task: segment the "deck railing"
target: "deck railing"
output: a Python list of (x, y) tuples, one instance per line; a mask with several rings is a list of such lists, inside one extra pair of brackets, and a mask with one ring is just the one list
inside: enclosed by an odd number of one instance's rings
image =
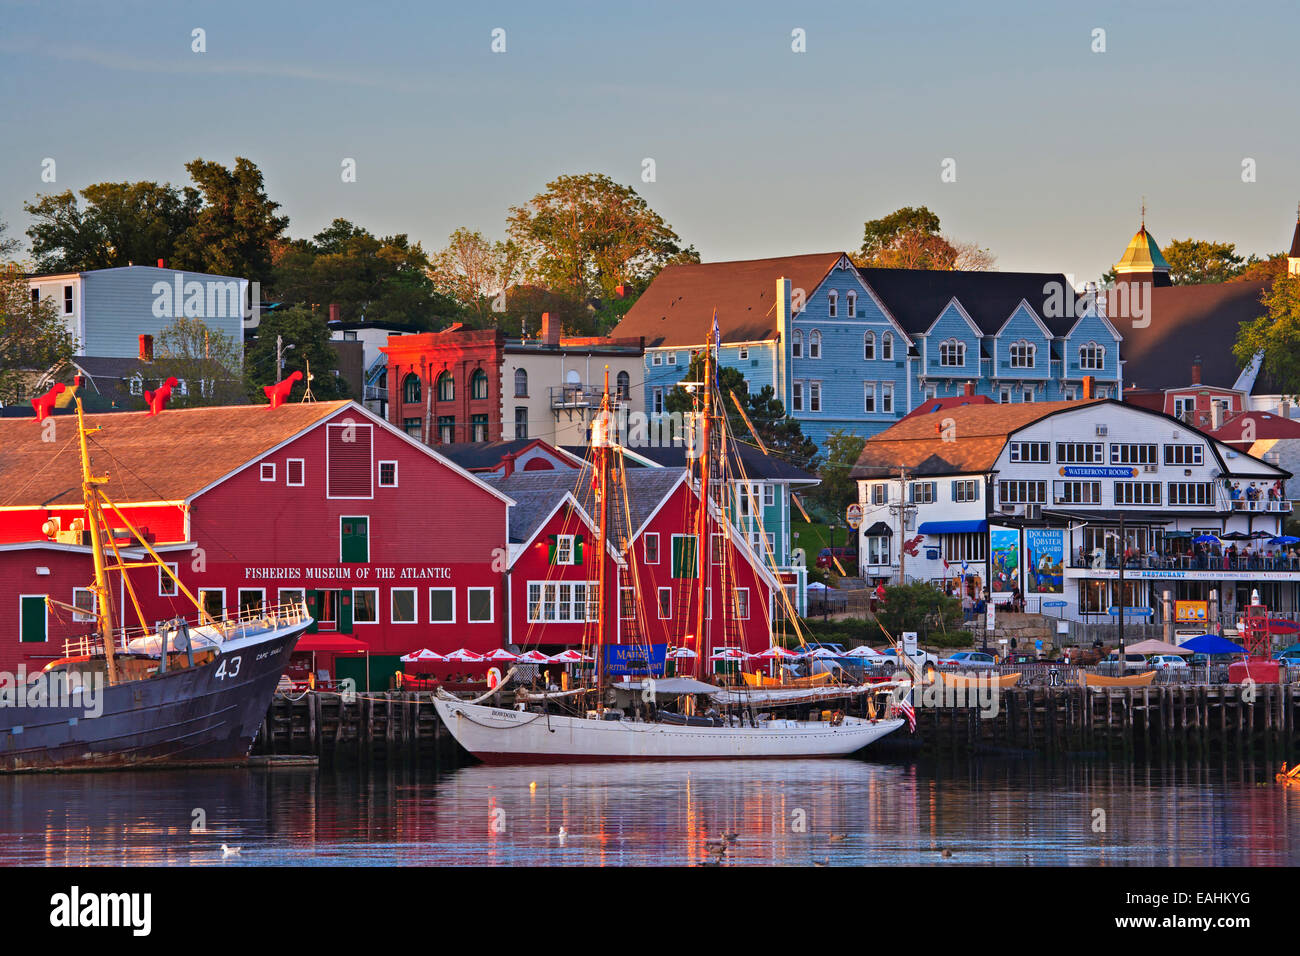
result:
[[(289, 602), (284, 604), (242, 608), (235, 613), (225, 615), (214, 624), (205, 619), (200, 626), (200, 615), (197, 611), (192, 615), (183, 618), (191, 631), (203, 627), (212, 629), (212, 637), (221, 642), (245, 635), (250, 629), (264, 630), (301, 623), (310, 616), (303, 602)], [(70, 657), (103, 654), (104, 646), (100, 634), (92, 633), (64, 640), (64, 656)], [(121, 652), (125, 651), (130, 641), (141, 637), (156, 636), (156, 629), (136, 626), (115, 628), (115, 648)], [(174, 624), (176, 617), (163, 622), (164, 626)]]

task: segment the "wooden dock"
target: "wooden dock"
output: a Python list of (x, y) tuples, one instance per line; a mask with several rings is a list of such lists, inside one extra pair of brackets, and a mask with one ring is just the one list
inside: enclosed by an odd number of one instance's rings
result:
[(1297, 729), (1300, 725), (1300, 695), (1294, 685), (1173, 685), (1168, 686), (1087, 688), (1073, 687), (1015, 687), (1000, 692), (997, 713), (989, 717), (974, 706), (916, 706), (917, 731), (911, 745), (931, 754), (1029, 752), (1053, 755), (1084, 754), (1151, 763), (1233, 756), (1261, 758), (1267, 762), (1291, 760), (1297, 750)]

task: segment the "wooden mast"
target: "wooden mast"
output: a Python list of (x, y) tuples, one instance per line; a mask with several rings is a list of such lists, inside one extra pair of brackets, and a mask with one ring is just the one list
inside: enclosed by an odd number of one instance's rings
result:
[[(696, 570), (698, 578), (697, 606), (699, 610), (697, 652), (698, 676), (702, 678), (706, 673), (706, 662), (710, 653), (706, 604), (708, 576), (705, 571), (705, 558), (708, 553), (708, 517), (710, 450), (711, 432), (710, 428), (712, 379), (712, 345), (706, 345), (704, 358), (702, 411), (699, 433), (701, 443), (699, 461), (700, 485), (700, 501), (697, 523), (697, 541)], [(719, 595), (720, 602), (724, 596)]]
[(609, 395), (609, 369), (606, 365), (604, 376), (604, 391), (600, 412), (594, 423), (592, 438), (597, 453), (599, 530), (596, 552), (598, 571), (598, 590), (596, 644), (596, 673), (597, 707), (603, 707), (604, 672), (603, 649), (607, 624), (607, 611), (606, 604), (608, 592), (607, 569), (609, 457), (610, 436), (609, 431), (610, 418)]
[(83, 503), (90, 534), (95, 578), (93, 589), (99, 628), (104, 647), (107, 683), (111, 686), (117, 683), (117, 670), (114, 645), (114, 623), (111, 608), (110, 595), (103, 553), (102, 518), (96, 486), (108, 482), (106, 477), (91, 476), (87, 436), (98, 429), (87, 429), (84, 423), (82, 402), (79, 395), (75, 397), (76, 404), (83, 484)]

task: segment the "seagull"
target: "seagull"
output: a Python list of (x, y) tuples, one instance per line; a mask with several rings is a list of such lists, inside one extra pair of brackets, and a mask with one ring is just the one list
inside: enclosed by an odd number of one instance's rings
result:
[(558, 832), (558, 839), (560, 844), (564, 844), (568, 833), (567, 829), (564, 826), (560, 826)]
[(241, 852), (241, 847), (230, 847), (223, 843), (220, 848), (221, 849), (223, 858), (237, 855)]

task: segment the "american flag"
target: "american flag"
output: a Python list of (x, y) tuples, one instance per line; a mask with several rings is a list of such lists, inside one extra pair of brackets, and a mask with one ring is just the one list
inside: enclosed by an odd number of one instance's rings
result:
[(910, 732), (915, 734), (916, 724), (915, 712), (910, 700), (910, 693), (909, 697), (902, 700), (900, 704), (900, 709), (908, 722)]
[(713, 334), (715, 348), (720, 348), (720, 328), (716, 307), (713, 312), (713, 326), (712, 330)]

